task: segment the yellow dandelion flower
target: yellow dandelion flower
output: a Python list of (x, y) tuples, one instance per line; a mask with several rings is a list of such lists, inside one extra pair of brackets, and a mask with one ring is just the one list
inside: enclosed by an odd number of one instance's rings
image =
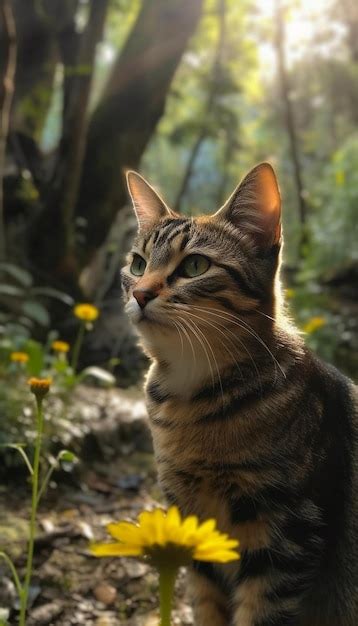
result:
[(315, 316), (317, 317), (313, 317), (306, 322), (303, 327), (304, 331), (309, 334), (313, 333), (319, 329), (326, 325), (326, 323), (327, 323), (325, 318), (321, 316)]
[(61, 353), (66, 353), (69, 351), (70, 347), (70, 346), (67, 342), (59, 340), (57, 340), (52, 342), (51, 346), (54, 351)]
[(27, 353), (19, 351), (15, 351), (10, 354), (10, 359), (12, 362), (23, 363), (27, 363), (29, 359), (29, 355)]
[(74, 308), (74, 315), (81, 320), (86, 322), (90, 322), (95, 321), (98, 317), (100, 312), (98, 308), (91, 304), (87, 303), (77, 304)]
[(288, 299), (292, 299), (295, 295), (295, 290), (291, 288), (287, 288), (285, 291), (286, 298)]
[(336, 185), (339, 186), (343, 186), (345, 183), (345, 172), (341, 170), (340, 170), (336, 172), (335, 177)]
[(28, 381), (29, 386), (31, 391), (36, 397), (41, 398), (45, 396), (48, 392), (52, 383), (52, 378), (41, 378), (31, 377)]
[(196, 516), (192, 516), (182, 519), (177, 507), (173, 506), (166, 512), (161, 509), (140, 512), (138, 523), (126, 522), (111, 523), (106, 527), (109, 533), (117, 542), (92, 545), (91, 550), (95, 556), (138, 556), (147, 557), (152, 564), (158, 566), (165, 563), (175, 563), (177, 567), (188, 564), (193, 559), (202, 561), (227, 562), (239, 559), (237, 549), (239, 542), (218, 531), (215, 520), (211, 519), (201, 524)]

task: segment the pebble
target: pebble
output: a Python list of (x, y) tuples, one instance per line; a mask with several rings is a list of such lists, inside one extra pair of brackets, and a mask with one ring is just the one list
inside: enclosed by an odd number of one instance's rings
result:
[(111, 585), (107, 583), (100, 583), (94, 588), (93, 592), (96, 599), (106, 605), (112, 605), (115, 601), (117, 596), (117, 592), (116, 588)]

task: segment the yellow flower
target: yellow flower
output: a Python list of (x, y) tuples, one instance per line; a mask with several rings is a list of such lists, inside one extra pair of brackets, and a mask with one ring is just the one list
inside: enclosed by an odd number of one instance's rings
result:
[(12, 362), (23, 363), (27, 363), (29, 359), (29, 355), (27, 353), (19, 351), (17, 352), (15, 351), (10, 354), (10, 359)]
[(211, 519), (201, 524), (196, 516), (192, 516), (182, 519), (177, 507), (173, 506), (166, 512), (161, 509), (156, 509), (150, 512), (144, 511), (140, 513), (137, 524), (130, 522), (110, 523), (106, 529), (117, 542), (92, 545), (91, 550), (95, 556), (139, 556), (148, 557), (151, 562), (157, 566), (166, 562), (177, 566), (189, 564), (192, 559), (203, 561), (228, 562), (240, 558), (236, 550), (239, 542), (218, 531), (215, 520)]
[(341, 170), (338, 170), (335, 175), (336, 185), (339, 186), (343, 186), (345, 183), (345, 172)]
[(90, 322), (94, 321), (98, 318), (99, 314), (99, 309), (93, 305), (88, 303), (82, 303), (74, 306), (74, 312), (75, 316), (81, 320), (86, 322)]
[(57, 340), (52, 342), (51, 346), (54, 351), (62, 353), (66, 353), (69, 351), (70, 347), (70, 346), (67, 342), (59, 340)]
[(295, 295), (295, 290), (291, 288), (287, 288), (285, 291), (286, 298), (288, 299), (292, 299)]
[(28, 381), (31, 391), (36, 397), (41, 398), (47, 394), (49, 390), (52, 383), (52, 378), (41, 378), (31, 377)]
[(303, 330), (307, 333), (313, 333), (317, 330), (326, 325), (326, 320), (325, 318), (320, 316), (316, 316), (307, 321), (305, 325), (303, 326)]

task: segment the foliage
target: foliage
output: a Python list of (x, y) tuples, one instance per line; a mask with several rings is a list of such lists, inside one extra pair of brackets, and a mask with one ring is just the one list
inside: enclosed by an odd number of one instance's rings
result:
[(28, 382), (30, 389), (36, 400), (35, 417), (35, 428), (36, 434), (35, 441), (33, 462), (31, 462), (29, 457), (26, 452), (24, 444), (10, 444), (6, 446), (17, 451), (20, 455), (25, 464), (30, 476), (32, 491), (31, 505), (29, 525), (29, 535), (26, 558), (26, 569), (23, 583), (21, 582), (20, 577), (12, 560), (5, 551), (0, 551), (0, 560), (4, 561), (10, 570), (18, 595), (20, 605), (19, 620), (19, 626), (25, 626), (31, 579), (32, 575), (35, 536), (37, 523), (37, 511), (41, 498), (45, 492), (54, 469), (63, 462), (74, 462), (75, 456), (70, 452), (66, 450), (60, 451), (56, 458), (54, 463), (50, 463), (50, 466), (41, 481), (42, 455), (42, 450), (44, 426), (43, 401), (50, 389), (52, 382), (51, 378), (36, 378), (32, 377)]
[[(61, 438), (62, 431), (66, 430), (70, 433), (67, 420), (71, 417), (68, 407), (70, 395), (78, 384), (88, 382), (105, 387), (114, 385), (115, 377), (108, 371), (96, 366), (89, 366), (77, 372), (77, 364), (81, 349), (84, 333), (93, 330), (93, 324), (87, 320), (89, 311), (92, 321), (99, 315), (99, 310), (89, 304), (79, 304), (73, 310), (87, 313), (84, 318), (80, 316), (77, 339), (72, 347), (66, 342), (58, 340), (58, 332), (50, 330), (45, 344), (19, 333), (4, 334), (0, 341), (0, 407), (2, 414), (0, 433), (1, 457), (7, 467), (15, 462), (13, 453), (4, 446), (14, 441), (23, 442), (26, 438), (26, 433), (29, 433), (30, 444), (34, 437), (33, 422), (33, 414), (29, 397), (24, 384), (29, 376), (53, 378), (53, 395), (58, 396), (59, 402), (52, 409), (53, 420), (45, 423), (44, 444), (45, 453), (49, 456), (55, 442)], [(71, 362), (68, 357), (70, 349)]]
[(318, 271), (327, 270), (342, 267), (351, 261), (358, 258), (357, 244), (358, 236), (357, 209), (358, 203), (358, 135), (353, 135), (343, 143), (340, 149), (335, 152), (330, 160), (324, 168), (322, 174), (313, 187), (312, 198), (313, 213), (311, 223), (312, 242), (307, 257), (307, 266), (314, 268)]

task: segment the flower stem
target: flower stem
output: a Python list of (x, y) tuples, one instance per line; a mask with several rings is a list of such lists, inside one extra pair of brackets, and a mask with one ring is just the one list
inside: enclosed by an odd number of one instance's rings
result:
[(30, 526), (28, 548), (27, 560), (25, 578), (20, 600), (20, 607), (19, 626), (25, 626), (26, 620), (26, 614), (32, 570), (35, 534), (36, 530), (36, 520), (38, 500), (39, 478), (40, 455), (41, 449), (43, 430), (43, 421), (42, 398), (36, 396), (36, 420), (37, 434), (35, 446), (32, 481), (32, 494), (31, 509)]
[(162, 566), (159, 571), (159, 582), (160, 604), (160, 626), (170, 626), (171, 610), (173, 592), (177, 573), (177, 568), (165, 567)]
[(76, 340), (74, 346), (72, 355), (71, 366), (73, 370), (74, 375), (75, 374), (77, 369), (80, 351), (82, 346), (85, 330), (85, 322), (82, 321), (80, 325)]
[(22, 589), (20, 581), (15, 567), (14, 564), (10, 558), (5, 552), (1, 551), (0, 552), (0, 559), (2, 558), (7, 564), (11, 572), (19, 597), (20, 598), (22, 593)]

